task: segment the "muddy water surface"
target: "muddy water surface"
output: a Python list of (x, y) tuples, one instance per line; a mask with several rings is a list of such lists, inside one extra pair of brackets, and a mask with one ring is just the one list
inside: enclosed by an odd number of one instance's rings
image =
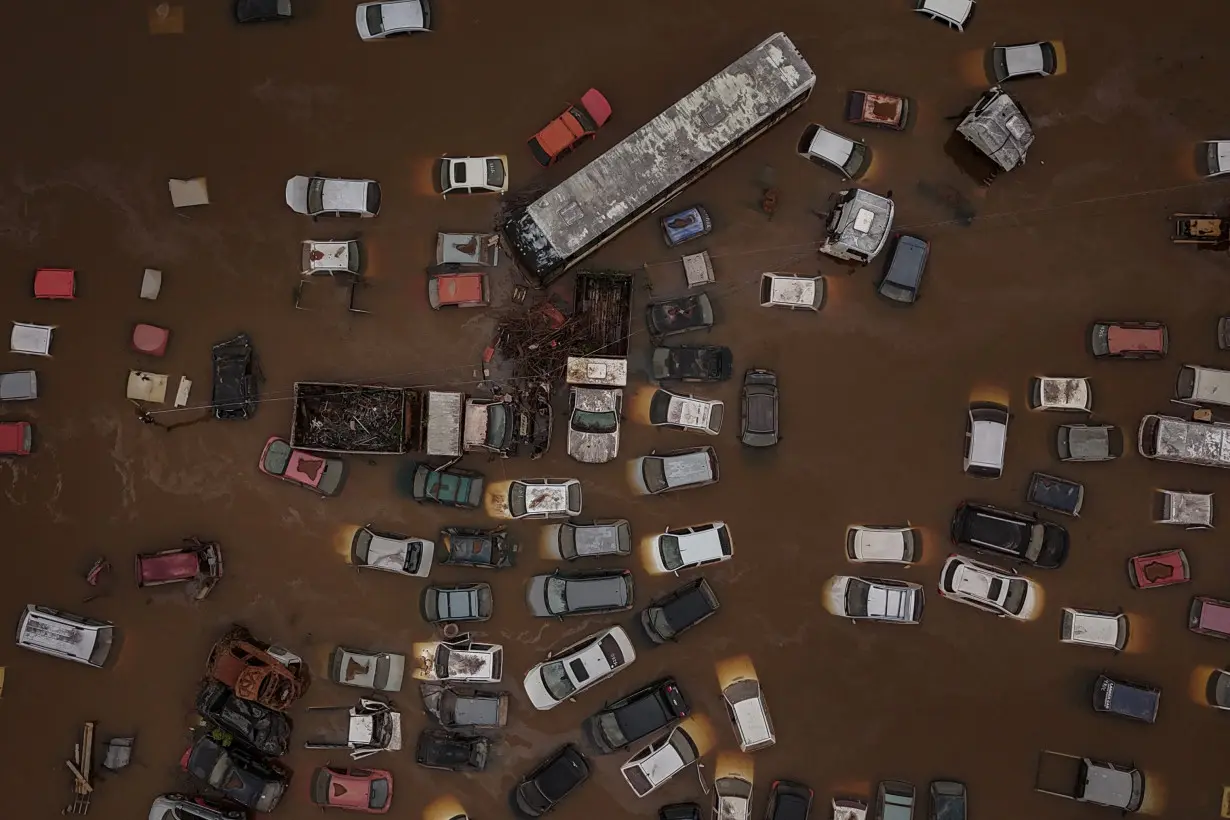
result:
[[(1227, 661), (1227, 646), (1183, 628), (1190, 594), (1230, 595), (1222, 531), (1194, 534), (1149, 523), (1153, 488), (1206, 489), (1230, 499), (1230, 476), (1202, 468), (1152, 464), (1130, 453), (1114, 465), (1057, 465), (1052, 444), (1060, 417), (1026, 411), (1025, 385), (1034, 374), (1092, 376), (1097, 416), (1133, 432), (1142, 413), (1166, 409), (1178, 363), (1230, 364), (1213, 343), (1230, 261), (1168, 243), (1167, 214), (1223, 205), (1227, 187), (1194, 185), (1192, 143), (1224, 132), (1230, 117), (1222, 83), (1230, 64), (1210, 1), (1169, 18), (1142, 4), (984, 3), (966, 34), (949, 31), (888, 0), (841, 8), (793, 1), (759, 9), (735, 2), (565, 4), (439, 3), (435, 35), (367, 45), (354, 35), (352, 3), (297, 2), (293, 24), (236, 28), (219, 3), (187, 3), (183, 35), (150, 36), (145, 4), (46, 2), (10, 8), (4, 46), (11, 66), (0, 187), (3, 319), (57, 324), (54, 357), (38, 366), (43, 396), (0, 412), (38, 424), (38, 455), (0, 465), (7, 564), (0, 591), (7, 618), (32, 601), (115, 621), (124, 637), (115, 666), (100, 672), (0, 645), (8, 682), (0, 705), (1, 785), (11, 812), (49, 817), (69, 800), (68, 757), (81, 720), (99, 719), (101, 735), (137, 733), (137, 764), (97, 785), (93, 817), (139, 817), (156, 794), (190, 787), (177, 768), (208, 646), (234, 620), (305, 654), (320, 678), (303, 705), (344, 705), (354, 694), (319, 676), (337, 642), (405, 652), (432, 635), (418, 614), (419, 585), (344, 565), (345, 533), (361, 522), (433, 538), (441, 525), (484, 525), (485, 516), (423, 508), (393, 494), (394, 461), (353, 459), (345, 494), (329, 502), (258, 475), (254, 462), (267, 436), (288, 432), (290, 384), (301, 378), (467, 386), (494, 325), (493, 312), (431, 313), (422, 292), (437, 230), (488, 227), (497, 202), (431, 195), (431, 160), (443, 153), (508, 153), (515, 186), (560, 180), (774, 31), (788, 32), (820, 76), (807, 107), (685, 193), (712, 211), (718, 325), (702, 340), (734, 348), (737, 379), (699, 392), (728, 402), (718, 486), (652, 500), (630, 495), (623, 463), (589, 467), (568, 460), (561, 438), (544, 461), (469, 462), (493, 481), (542, 474), (581, 478), (587, 517), (629, 517), (639, 538), (669, 527), (723, 519), (735, 533), (735, 560), (706, 572), (722, 600), (722, 613), (676, 646), (644, 650), (629, 671), (549, 713), (532, 710), (519, 678), (548, 652), (620, 619), (534, 620), (523, 605), (525, 579), (554, 566), (537, 555), (538, 526), (513, 526), (523, 548), (517, 568), (492, 575), (497, 614), (481, 635), (505, 645), (513, 714), (491, 770), (471, 778), (416, 769), (409, 751), (372, 760), (396, 773), (396, 814), (413, 817), (459, 804), (474, 818), (504, 817), (507, 789), (603, 703), (665, 673), (678, 677), (712, 736), (702, 778), (742, 763), (718, 694), (719, 671), (749, 661), (764, 684), (780, 742), (754, 755), (757, 813), (774, 778), (799, 779), (815, 788), (819, 813), (833, 794), (869, 795), (880, 778), (966, 780), (975, 818), (1079, 817), (1094, 810), (1031, 792), (1036, 753), (1043, 748), (1135, 763), (1150, 774), (1150, 811), (1161, 817), (1215, 817), (1225, 776), (1224, 716), (1194, 701), (1192, 679)], [(907, 134), (860, 131), (876, 155), (866, 186), (895, 195), (899, 224), (933, 241), (922, 301), (894, 310), (874, 297), (875, 268), (852, 273), (815, 254), (819, 210), (839, 181), (793, 155), (807, 121), (839, 126), (848, 88), (885, 89), (913, 97), (918, 120)], [(966, 497), (1017, 506), (1035, 468), (1086, 482), (1089, 496), (1065, 568), (1033, 573), (1046, 595), (1038, 621), (1012, 624), (934, 595), (952, 509)], [(953, 116), (977, 97), (985, 47), (1040, 38), (1063, 40), (1069, 73), (1015, 87), (1038, 129), (1028, 165), (980, 191), (943, 150)], [(881, 574), (924, 583), (930, 595), (921, 627), (854, 625), (823, 612), (818, 591), (828, 577), (849, 570), (841, 547), (848, 524), (907, 522), (925, 530), (924, 561)], [(206, 415), (210, 345), (242, 330), (253, 335), (266, 379), (261, 409), (249, 423), (207, 421), (167, 432), (139, 423), (122, 393), (126, 370), (143, 366), (195, 381), (190, 410), (160, 417), (178, 423)], [(222, 542), (228, 574), (206, 603), (133, 587), (130, 557), (194, 534)], [(292, 308), (300, 240), (353, 235), (368, 243), (370, 284), (357, 298), (371, 315), (347, 314), (342, 293), (317, 283), (306, 312)], [(314, 224), (283, 206), (284, 180), (311, 172), (375, 178), (384, 185), (383, 213), (373, 221)], [(591, 85), (608, 95), (616, 115), (597, 140), (540, 177), (523, 140)], [(618, 776), (621, 755), (594, 759), (594, 779), (558, 810), (558, 817), (650, 816), (661, 803), (705, 799), (692, 772), (639, 802)], [(1004, 478), (980, 483), (960, 473), (964, 406), (973, 395), (1006, 395), (1014, 410)], [(639, 313), (646, 297), (680, 290), (683, 270), (648, 221), (604, 249), (593, 264), (641, 271), (633, 355), (648, 357)], [(785, 442), (773, 452), (747, 453), (737, 443), (738, 378), (746, 367), (774, 368), (781, 378)], [(1171, 326), (1171, 356), (1161, 363), (1094, 363), (1084, 349), (1090, 320), (1157, 319)], [(1088, 688), (1100, 668), (1165, 689), (1158, 724), (1144, 727), (1091, 713)], [(1133, 622), (1131, 647), (1120, 656), (1057, 642), (1061, 607), (1124, 608)], [(761, 270), (829, 273), (830, 299), (820, 315), (773, 314), (756, 306), (755, 283)], [(1186, 548), (1196, 577), (1191, 586), (1137, 593), (1124, 576), (1127, 556), (1174, 545)], [(29, 274), (39, 265), (77, 268), (80, 298), (70, 303), (33, 302)], [(281, 816), (313, 816), (305, 788), (312, 768), (343, 756), (297, 749), (288, 757), (297, 774)], [(702, 443), (694, 436), (627, 423), (623, 456)], [(177, 214), (168, 206), (167, 177), (207, 176), (212, 204)], [(131, 325), (141, 320), (171, 328), (170, 351), (156, 364), (129, 351)], [(638, 607), (679, 581), (651, 576), (635, 558)], [(158, 302), (137, 299), (142, 268), (166, 272)], [(409, 746), (423, 724), (415, 691), (401, 693)], [(81, 576), (99, 554), (116, 568), (96, 591)], [(781, 192), (772, 221), (756, 208), (766, 179)], [(481, 578), (441, 568), (439, 582)], [(10, 354), (4, 370), (32, 366)]]

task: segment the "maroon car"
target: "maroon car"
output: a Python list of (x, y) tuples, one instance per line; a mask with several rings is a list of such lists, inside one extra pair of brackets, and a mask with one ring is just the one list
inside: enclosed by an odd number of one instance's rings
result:
[(850, 92), (847, 101), (846, 121), (850, 123), (897, 130), (903, 130), (908, 122), (910, 107), (909, 98), (891, 94), (856, 90)]
[(1206, 596), (1197, 596), (1193, 599), (1189, 613), (1189, 629), (1199, 634), (1225, 639), (1230, 639), (1230, 602), (1216, 599)]
[(205, 598), (223, 575), (223, 564), (220, 546), (215, 542), (204, 542), (194, 538), (186, 539), (183, 546), (155, 552), (138, 554), (135, 559), (135, 571), (138, 588), (177, 583), (191, 583), (193, 597), (198, 600)]
[(1191, 579), (1190, 568), (1183, 549), (1172, 549), (1133, 556), (1127, 564), (1130, 583), (1137, 589), (1160, 587), (1187, 582)]

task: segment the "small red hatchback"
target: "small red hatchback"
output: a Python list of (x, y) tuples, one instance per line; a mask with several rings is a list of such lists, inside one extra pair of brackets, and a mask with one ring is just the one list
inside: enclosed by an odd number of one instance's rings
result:
[(313, 774), (310, 788), (312, 801), (323, 808), (332, 807), (368, 813), (386, 813), (390, 810), (393, 790), (393, 778), (390, 772), (383, 770), (353, 769), (341, 769), (325, 766), (317, 769)]
[(31, 453), (33, 445), (33, 427), (29, 422), (20, 421), (16, 422), (0, 422), (0, 455), (27, 455)]
[(1168, 350), (1168, 332), (1165, 325), (1155, 322), (1097, 322), (1092, 326), (1090, 344), (1094, 358), (1155, 359), (1163, 358)]
[(1141, 589), (1166, 586), (1188, 582), (1191, 578), (1189, 563), (1182, 549), (1172, 549), (1138, 555), (1131, 558), (1128, 563), (1129, 580), (1135, 588)]

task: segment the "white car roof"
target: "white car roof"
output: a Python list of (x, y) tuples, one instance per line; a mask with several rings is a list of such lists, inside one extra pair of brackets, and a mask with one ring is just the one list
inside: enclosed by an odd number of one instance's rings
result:
[(1003, 47), (1004, 57), (1009, 75), (1031, 74), (1043, 72), (1044, 67), (1043, 54), (1040, 43), (1028, 44)]
[[(730, 705), (743, 745), (754, 745), (773, 739), (773, 732), (769, 724), (763, 701), (763, 693), (758, 681), (742, 679), (727, 686), (722, 693), (724, 698)], [(755, 694), (733, 703), (727, 693), (732, 687), (749, 682), (756, 684)]]
[(679, 753), (669, 741), (669, 734), (663, 745), (644, 759), (635, 763), (652, 785), (656, 786), (668, 780), (686, 765)]
[(802, 306), (810, 307), (816, 303), (816, 295), (822, 276), (801, 276), (797, 275), (766, 272), (761, 277), (771, 279), (769, 300), (773, 305)]
[(856, 143), (850, 139), (817, 125), (817, 131), (808, 148), (808, 152), (826, 160), (840, 167), (844, 167), (854, 149)]
[(447, 667), (450, 678), (489, 679), (493, 677), (493, 667), (494, 655), (501, 648), (497, 645), (478, 645), (466, 650), (450, 648), (449, 651)]
[(889, 586), (884, 586), (874, 581), (867, 581), (869, 586), (867, 605), (868, 616), (900, 620), (913, 619), (913, 600), (918, 591), (912, 588)]
[(687, 565), (711, 560), (722, 557), (722, 550), (718, 532), (726, 525), (717, 522), (714, 527), (700, 532), (678, 535), (679, 550), (682, 561)]
[(404, 571), (404, 562), (409, 549), (409, 539), (398, 539), (373, 533), (368, 549), (368, 565), (400, 571)]
[(1085, 378), (1051, 377), (1040, 377), (1042, 406), (1046, 407), (1080, 409), (1088, 407), (1090, 399), (1090, 391), (1089, 380)]
[(337, 179), (325, 178), (322, 190), (322, 203), (324, 211), (367, 212), (367, 193), (369, 182), (365, 180)]
[(1118, 643), (1121, 627), (1121, 615), (1117, 614), (1093, 612), (1064, 607), (1064, 612), (1071, 616), (1071, 640), (1075, 642), (1106, 646), (1112, 646)]
[(971, 438), (970, 461), (972, 465), (1002, 469), (1006, 443), (1007, 425), (993, 420), (975, 420), (971, 426)]
[[(600, 678), (608, 674), (618, 667), (613, 666), (609, 663), (600, 646), (601, 642), (608, 636), (604, 633), (598, 639), (578, 653), (565, 656), (560, 659), (564, 661), (563, 666), (568, 676), (578, 688), (590, 685)], [(577, 678), (571, 666), (576, 659), (580, 661), (590, 677), (583, 681)]]
[(959, 25), (963, 25), (970, 15), (974, 5), (974, 0), (925, 0), (921, 8)]
[(527, 511), (532, 514), (563, 512), (568, 512), (568, 488), (575, 483), (580, 483), (575, 479), (571, 479), (561, 483), (535, 483), (531, 481), (516, 480), (525, 486)]
[(722, 401), (680, 396), (673, 393), (667, 409), (667, 422), (688, 428), (701, 429), (708, 429), (713, 407), (722, 404)]
[(903, 559), (905, 541), (904, 534), (906, 530), (902, 528), (871, 528), (855, 525), (855, 550), (859, 558), (865, 560), (898, 561)]
[(1215, 172), (1225, 172), (1230, 171), (1230, 140), (1222, 140), (1218, 141), (1212, 141), (1212, 145), (1216, 147), (1217, 168), (1211, 169)]
[(394, 0), (394, 2), (387, 2), (381, 3), (381, 15), (383, 20), (385, 31), (409, 29), (422, 29), (424, 25), (424, 18), (422, 6), (419, 0)]
[[(1002, 601), (990, 598), (990, 587), (993, 581), (997, 579), (996, 575), (983, 567), (964, 562), (958, 566), (953, 578), (953, 589), (957, 592), (984, 601), (992, 601), (997, 604)], [(1007, 589), (1006, 578), (998, 578), (1004, 582), (1001, 592), (1006, 593)]]

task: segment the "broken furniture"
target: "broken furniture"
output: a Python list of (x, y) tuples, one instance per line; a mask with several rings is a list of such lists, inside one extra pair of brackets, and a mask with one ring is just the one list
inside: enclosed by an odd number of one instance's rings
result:
[(31, 355), (50, 356), (50, 350), (54, 326), (42, 325), (18, 322), (13, 322), (10, 348), (11, 352)]
[(65, 764), (74, 777), (73, 798), (63, 812), (67, 814), (83, 815), (88, 814), (93, 788), (91, 783), (95, 722), (84, 723), (80, 741), (75, 745), (72, 760), (65, 759)]
[(132, 370), (129, 375), (127, 383), (126, 395), (130, 400), (157, 403), (164, 403), (168, 381), (168, 375)]
[(702, 251), (696, 254), (684, 255), (682, 259), (687, 285), (691, 289), (716, 282), (713, 267), (707, 251)]
[(71, 300), (75, 298), (75, 271), (70, 269), (48, 268), (43, 268), (36, 271), (33, 285), (34, 297), (38, 299), (50, 299)]
[(140, 298), (150, 300), (156, 300), (159, 295), (162, 282), (162, 272), (155, 269), (145, 269), (144, 271), (140, 293)]
[(1207, 529), (1213, 527), (1213, 494), (1163, 490), (1158, 491), (1160, 496), (1159, 503), (1160, 510), (1155, 518), (1156, 523), (1180, 525), (1188, 529)]
[(140, 353), (152, 356), (161, 357), (165, 354), (169, 342), (170, 330), (145, 323), (138, 323), (134, 328), (131, 341), (133, 349)]

